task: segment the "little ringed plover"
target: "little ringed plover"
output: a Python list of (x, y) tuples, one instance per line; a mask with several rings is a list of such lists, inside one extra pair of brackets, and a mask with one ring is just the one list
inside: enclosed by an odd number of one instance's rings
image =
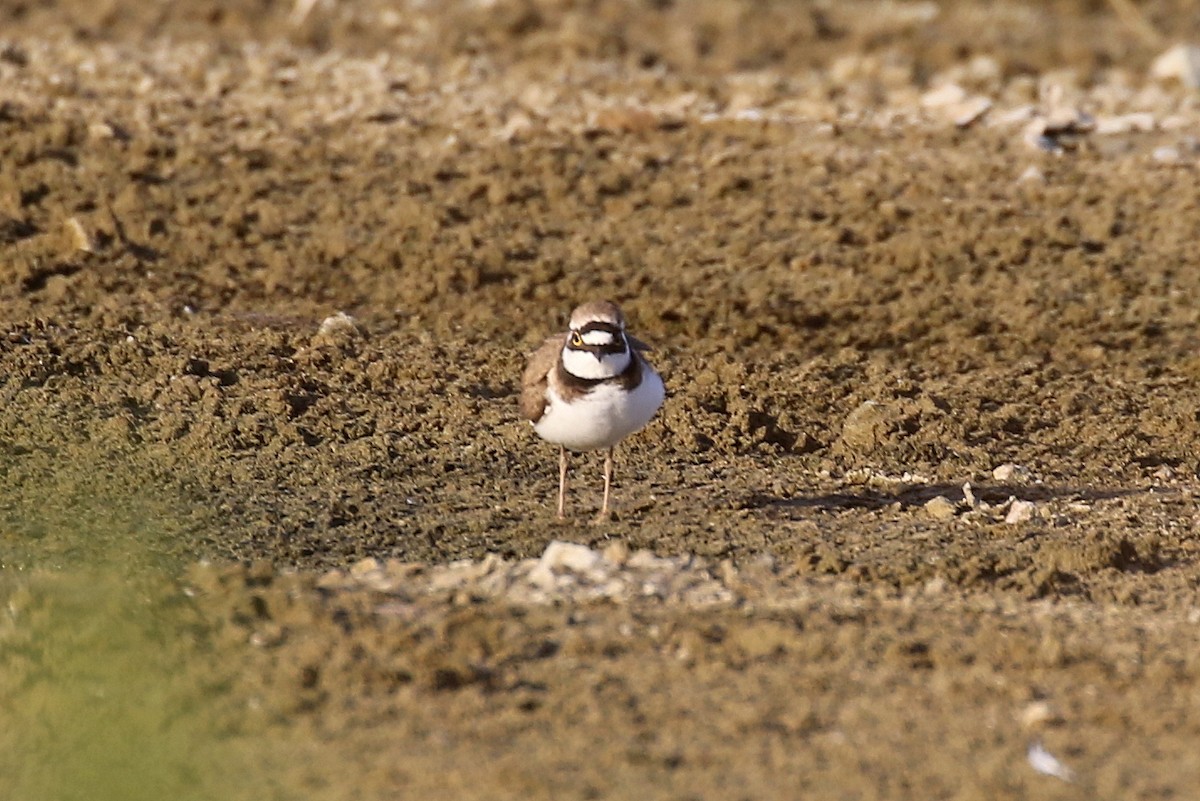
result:
[(624, 315), (616, 304), (608, 301), (592, 301), (578, 306), (571, 314), (568, 332), (548, 338), (530, 358), (521, 380), (520, 411), (541, 438), (560, 446), (560, 479), (557, 516), (564, 519), (568, 461), (568, 453), (605, 449), (604, 496), (598, 519), (607, 519), (615, 445), (646, 425), (661, 406), (665, 393), (663, 381), (640, 352), (650, 349), (626, 332)]

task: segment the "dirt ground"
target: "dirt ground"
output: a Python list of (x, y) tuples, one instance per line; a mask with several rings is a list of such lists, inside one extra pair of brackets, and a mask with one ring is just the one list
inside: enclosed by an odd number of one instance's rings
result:
[[(0, 3), (0, 598), (0, 720), (0, 751), (20, 755), (13, 799), (80, 797), (101, 754), (43, 771), (37, 759), (89, 750), (54, 738), (68, 653), (96, 652), (112, 665), (149, 643), (166, 682), (121, 704), (151, 709), (152, 742), (180, 741), (151, 787), (132, 744), (105, 780), (113, 798), (212, 797), (354, 799), (1183, 798), (1200, 788), (1200, 479), (1200, 93), (1154, 71), (1155, 59), (1177, 41), (1200, 41), (1200, 12), (1188, 2), (927, 3), (555, 0), (88, 3)], [(568, 524), (555, 523), (556, 455), (515, 412), (522, 359), (583, 299), (618, 300), (669, 386), (659, 418), (620, 449), (613, 523), (588, 523), (600, 497), (599, 459), (580, 459)], [(95, 567), (124, 586), (104, 626), (46, 638), (51, 623), (97, 606), (62, 585), (108, 586)], [(157, 622), (106, 634), (128, 605)], [(207, 738), (223, 749), (200, 762), (188, 738)], [(83, 734), (126, 731), (107, 717)]]

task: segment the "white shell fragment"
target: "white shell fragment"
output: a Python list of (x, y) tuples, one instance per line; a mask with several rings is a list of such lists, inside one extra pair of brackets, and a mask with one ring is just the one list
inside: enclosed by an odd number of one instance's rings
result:
[(1027, 758), (1030, 765), (1034, 770), (1042, 774), (1054, 777), (1066, 782), (1074, 782), (1074, 772), (1043, 747), (1040, 742), (1034, 742), (1028, 749)]
[(953, 83), (946, 83), (925, 93), (920, 100), (921, 106), (925, 109), (938, 112), (952, 121), (957, 127), (964, 128), (970, 126), (982, 118), (993, 107), (993, 100), (982, 95), (969, 95), (960, 85)]
[(1200, 46), (1188, 43), (1181, 43), (1169, 49), (1156, 58), (1151, 67), (1150, 72), (1151, 76), (1160, 80), (1178, 80), (1186, 87), (1194, 89), (1200, 88)]

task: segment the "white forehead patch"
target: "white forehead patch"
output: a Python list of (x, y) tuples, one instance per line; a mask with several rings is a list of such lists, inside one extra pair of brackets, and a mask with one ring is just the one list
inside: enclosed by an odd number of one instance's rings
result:
[(594, 346), (605, 346), (614, 343), (614, 338), (611, 332), (603, 330), (592, 330), (582, 334), (581, 337), (586, 344)]
[(616, 319), (608, 315), (603, 315), (592, 314), (583, 316), (577, 318), (573, 317), (570, 322), (570, 328), (577, 330), (581, 329), (591, 323), (602, 323), (616, 327), (623, 328)]

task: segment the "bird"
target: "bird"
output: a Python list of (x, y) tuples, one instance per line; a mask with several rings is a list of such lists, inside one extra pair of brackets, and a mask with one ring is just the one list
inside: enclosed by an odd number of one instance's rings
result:
[(666, 397), (663, 380), (642, 354), (651, 349), (626, 331), (626, 318), (617, 304), (603, 299), (583, 303), (572, 310), (567, 331), (547, 338), (529, 358), (523, 373), (519, 401), (520, 412), (542, 439), (559, 446), (559, 485), (557, 517), (564, 520), (569, 452), (577, 453), (605, 449), (603, 501), (596, 521), (608, 520), (614, 449), (622, 440), (646, 426), (658, 411)]

